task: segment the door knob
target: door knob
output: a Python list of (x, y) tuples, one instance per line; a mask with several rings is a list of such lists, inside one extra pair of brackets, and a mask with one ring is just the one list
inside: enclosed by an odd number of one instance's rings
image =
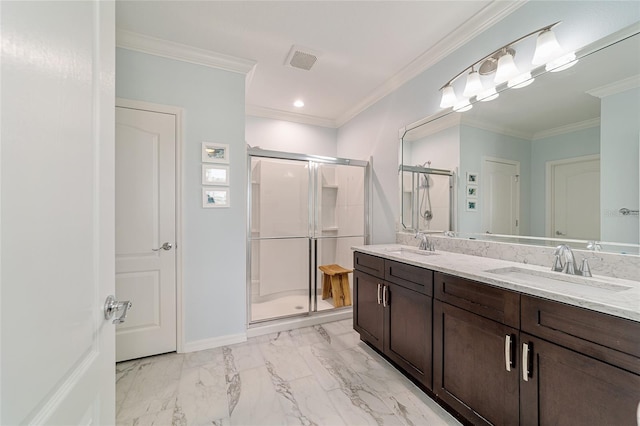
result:
[(167, 251), (171, 249), (174, 246), (170, 243), (168, 242), (164, 242), (162, 246), (157, 249), (151, 249), (154, 251), (158, 251), (162, 249)]
[(566, 234), (558, 230), (554, 233), (558, 236), (561, 236), (566, 235)]
[(120, 324), (124, 322), (127, 315), (128, 311), (132, 306), (132, 303), (129, 301), (122, 301), (124, 302), (117, 301), (113, 295), (109, 295), (105, 301), (104, 310), (104, 315), (106, 320), (113, 318), (118, 311), (119, 314), (112, 321), (113, 324)]

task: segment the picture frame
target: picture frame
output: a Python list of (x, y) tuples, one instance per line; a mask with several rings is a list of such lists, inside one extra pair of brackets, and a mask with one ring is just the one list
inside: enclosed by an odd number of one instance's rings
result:
[(469, 184), (466, 187), (466, 197), (469, 199), (477, 199), (478, 197), (478, 186)]
[(478, 185), (479, 178), (479, 174), (476, 172), (467, 172), (467, 184), (473, 184)]
[(226, 208), (230, 207), (230, 199), (229, 188), (223, 187), (202, 187), (202, 204), (203, 208)]
[(202, 142), (202, 152), (201, 154), (202, 162), (207, 163), (218, 163), (229, 164), (229, 144), (224, 144), (209, 142)]
[(467, 199), (466, 202), (466, 211), (474, 212), (478, 211), (478, 203), (477, 199)]
[(208, 164), (202, 164), (202, 185), (214, 185), (229, 186), (229, 166), (214, 165)]

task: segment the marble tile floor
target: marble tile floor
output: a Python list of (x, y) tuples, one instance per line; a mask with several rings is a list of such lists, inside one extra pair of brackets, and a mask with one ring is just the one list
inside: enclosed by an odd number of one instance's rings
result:
[(243, 343), (204, 351), (182, 354), (173, 353), (118, 363), (116, 368), (117, 425), (311, 425), (326, 426), (350, 425), (459, 425), (457, 421), (360, 340), (350, 319), (252, 338)]

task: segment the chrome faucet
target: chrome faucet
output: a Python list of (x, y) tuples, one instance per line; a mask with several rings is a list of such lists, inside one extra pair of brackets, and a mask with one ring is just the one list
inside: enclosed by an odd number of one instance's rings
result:
[(419, 250), (434, 251), (435, 251), (435, 248), (433, 244), (428, 238), (426, 234), (422, 232), (417, 232), (415, 236), (415, 238), (420, 240)]
[(554, 254), (555, 256), (554, 263), (552, 267), (552, 271), (562, 272), (567, 274), (576, 275), (581, 275), (579, 268), (577, 267), (573, 253), (570, 247), (564, 244), (557, 246)]

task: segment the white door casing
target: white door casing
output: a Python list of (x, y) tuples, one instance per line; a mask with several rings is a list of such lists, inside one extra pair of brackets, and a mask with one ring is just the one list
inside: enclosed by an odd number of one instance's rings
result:
[(0, 424), (113, 424), (115, 420), (114, 347), (115, 326), (104, 318), (103, 308), (106, 297), (114, 292), (114, 230), (113, 201), (114, 157), (115, 6), (113, 2), (2, 2), (0, 6), (2, 47), (2, 115), (0, 177), (2, 185), (0, 219), (1, 339)]
[(547, 237), (554, 238), (600, 240), (600, 155), (590, 155), (561, 160), (547, 162), (546, 169), (547, 193), (546, 224)]
[(499, 158), (483, 157), (480, 186), (480, 190), (482, 218), (482, 231), (494, 234), (519, 235), (520, 173), (520, 162)]
[[(176, 225), (176, 157), (178, 121), (178, 112), (174, 109), (118, 99), (116, 111), (116, 296), (121, 300), (130, 300), (134, 306), (126, 322), (118, 326), (116, 337), (116, 357), (118, 361), (174, 351), (177, 349), (177, 255), (178, 251)], [(166, 243), (170, 245), (170, 249), (158, 249)]]

